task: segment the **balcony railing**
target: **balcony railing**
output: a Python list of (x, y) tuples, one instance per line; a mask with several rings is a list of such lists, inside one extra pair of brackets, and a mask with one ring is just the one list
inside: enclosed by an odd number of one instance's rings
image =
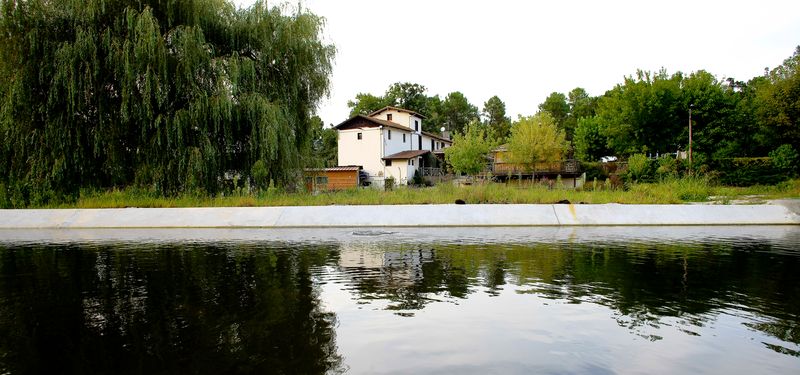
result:
[(580, 163), (576, 160), (571, 159), (554, 162), (547, 162), (528, 164), (498, 162), (489, 165), (489, 169), (494, 175), (515, 174), (528, 174), (532, 173), (541, 174), (578, 174), (580, 171)]

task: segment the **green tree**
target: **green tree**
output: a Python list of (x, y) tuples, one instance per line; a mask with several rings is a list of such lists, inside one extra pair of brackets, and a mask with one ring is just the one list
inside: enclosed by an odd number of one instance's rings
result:
[(547, 111), (542, 111), (533, 116), (521, 117), (512, 125), (508, 146), (511, 161), (526, 166), (530, 171), (534, 171), (536, 163), (557, 161), (561, 160), (563, 153), (567, 150), (567, 145), (563, 131), (559, 129), (554, 118)]
[(289, 13), (260, 1), (248, 9), (237, 9), (229, 1), (207, 0), (138, 0), (26, 1), (0, 0), (0, 78), (0, 130), (4, 140), (0, 150), (0, 180), (25, 201), (41, 202), (75, 198), (81, 188), (139, 185), (170, 194), (193, 190), (216, 193), (231, 170), (248, 177), (254, 164), (261, 160), (269, 180), (278, 185), (293, 186), (302, 161), (311, 144), (310, 118), (320, 99), (328, 93), (331, 62), (336, 49), (320, 40), (323, 19), (303, 9)]
[(506, 104), (497, 96), (493, 96), (484, 103), (482, 114), (485, 118), (485, 123), (490, 137), (497, 140), (503, 140), (509, 135), (510, 129), (510, 120), (506, 115)]
[(766, 149), (773, 149), (784, 143), (800, 145), (800, 103), (800, 63), (800, 46), (798, 46), (792, 56), (785, 60), (783, 64), (769, 71), (761, 85), (758, 86), (756, 96), (756, 113), (762, 140)]
[(428, 98), (425, 93), (426, 91), (426, 87), (419, 84), (407, 82), (399, 82), (391, 85), (388, 89), (384, 96), (389, 104), (387, 105), (392, 105), (423, 114), (425, 113)]
[(468, 124), (479, 117), (477, 107), (469, 103), (466, 97), (459, 91), (449, 93), (442, 103), (442, 116), (446, 129), (454, 133), (463, 133)]
[(688, 105), (684, 100), (681, 89), (683, 75), (679, 73), (669, 76), (664, 69), (656, 73), (638, 71), (636, 77), (626, 77), (623, 84), (619, 84), (598, 100), (597, 114), (600, 118), (604, 132), (608, 139), (608, 146), (618, 155), (628, 155), (638, 152), (672, 152), (688, 141), (688, 135), (685, 142), (681, 134), (687, 123)]
[(332, 127), (325, 128), (323, 122), (318, 116), (314, 116), (312, 120), (313, 136), (312, 151), (310, 159), (304, 164), (308, 167), (331, 167), (337, 165), (338, 157), (338, 132)]
[(486, 136), (484, 129), (476, 121), (467, 126), (464, 133), (455, 133), (453, 139), (453, 145), (445, 149), (445, 156), (447, 161), (457, 173), (465, 173), (469, 175), (475, 175), (482, 171), (485, 167), (487, 162), (487, 155), (495, 145)]
[(377, 96), (367, 93), (359, 93), (354, 100), (348, 101), (347, 105), (350, 109), (350, 117), (358, 115), (368, 115), (393, 103), (383, 96)]
[(573, 131), (569, 131), (565, 128), (566, 122), (570, 112), (570, 107), (564, 94), (556, 92), (552, 92), (545, 100), (545, 101), (538, 106), (539, 110), (546, 112), (553, 118), (557, 127), (561, 130), (571, 135)]
[(426, 102), (425, 112), (422, 112), (426, 117), (422, 124), (422, 130), (433, 133), (438, 133), (443, 126), (445, 126), (445, 122), (443, 108), (443, 103), (438, 94), (433, 96), (428, 98)]
[(595, 115), (596, 105), (597, 100), (593, 97), (590, 97), (586, 91), (582, 88), (578, 87), (568, 93), (568, 97), (569, 113), (567, 117), (564, 121), (563, 127), (565, 131), (565, 136), (568, 141), (572, 141), (579, 121), (584, 118), (588, 118)]
[(575, 155), (577, 159), (584, 161), (598, 161), (601, 157), (612, 154), (607, 145), (608, 140), (603, 133), (603, 128), (598, 117), (585, 117), (578, 120), (574, 138)]

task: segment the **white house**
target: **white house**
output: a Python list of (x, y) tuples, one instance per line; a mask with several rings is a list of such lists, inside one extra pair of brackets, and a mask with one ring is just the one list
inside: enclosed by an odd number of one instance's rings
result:
[(338, 165), (355, 165), (362, 166), (373, 186), (383, 186), (383, 180), (392, 176), (397, 184), (406, 184), (412, 179), (419, 168), (425, 167), (425, 155), (430, 153), (442, 157), (443, 149), (452, 145), (451, 141), (445, 137), (422, 131), (423, 115), (405, 109), (389, 106), (372, 113), (368, 116), (357, 115), (334, 127), (338, 132)]

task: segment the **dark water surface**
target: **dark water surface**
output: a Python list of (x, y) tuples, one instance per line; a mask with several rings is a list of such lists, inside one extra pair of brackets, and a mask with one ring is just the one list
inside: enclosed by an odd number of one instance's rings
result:
[(184, 374), (279, 373), (585, 373), (800, 374), (800, 227), (606, 228), (520, 228), (273, 230), (0, 231), (0, 374), (180, 373)]

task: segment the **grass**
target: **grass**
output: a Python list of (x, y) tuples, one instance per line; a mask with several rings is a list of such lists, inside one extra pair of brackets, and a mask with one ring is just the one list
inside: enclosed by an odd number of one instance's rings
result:
[(399, 187), (392, 191), (381, 191), (373, 189), (358, 189), (315, 194), (307, 193), (288, 193), (272, 190), (254, 194), (237, 194), (213, 197), (187, 194), (175, 197), (163, 197), (154, 192), (131, 188), (123, 190), (84, 192), (75, 203), (45, 206), (41, 208), (113, 208), (136, 207), (229, 207), (284, 206), (360, 205), (423, 204), (452, 204), (458, 198), (469, 204), (501, 204), (505, 203), (550, 204), (566, 199), (573, 203), (674, 204), (706, 201), (713, 195), (724, 203), (741, 197), (757, 195), (763, 199), (800, 198), (800, 180), (795, 179), (773, 186), (757, 186), (742, 188), (711, 185), (707, 179), (687, 177), (667, 180), (657, 183), (634, 184), (628, 189), (613, 189), (583, 190), (550, 188), (539, 184), (525, 184), (521, 185), (492, 183), (458, 187), (447, 183), (425, 188)]

